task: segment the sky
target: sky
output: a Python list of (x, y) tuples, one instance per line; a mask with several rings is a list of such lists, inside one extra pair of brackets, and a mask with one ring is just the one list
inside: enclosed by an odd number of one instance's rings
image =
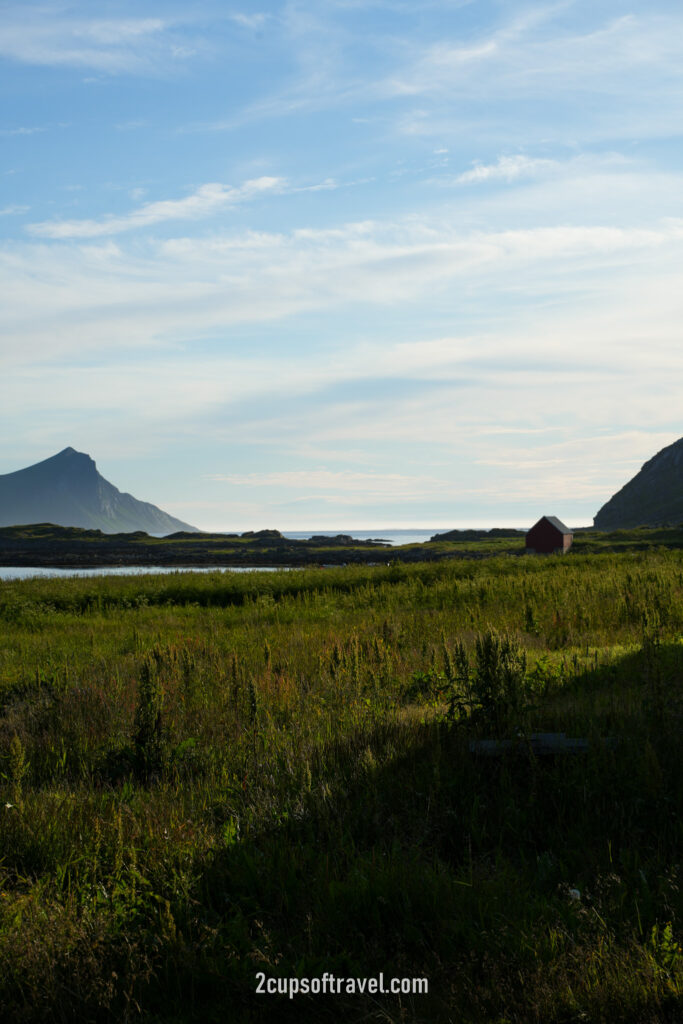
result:
[(545, 513), (582, 526), (654, 453), (681, 436), (683, 365), (683, 8), (678, 0), (624, 3), (611, 0), (293, 0), (289, 2), (0, 2), (0, 473), (13, 472), (70, 446), (90, 454), (110, 482), (204, 530), (529, 525)]

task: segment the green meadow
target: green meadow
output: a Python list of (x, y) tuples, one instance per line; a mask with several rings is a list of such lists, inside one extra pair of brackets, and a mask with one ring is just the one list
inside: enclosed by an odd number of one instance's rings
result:
[[(0, 583), (0, 1005), (4, 1022), (177, 1022), (344, 1021), (568, 1024), (572, 1022), (677, 1022), (683, 1017), (683, 551), (659, 547), (611, 552), (587, 541), (566, 557), (491, 557), (266, 573), (46, 579)], [(427, 978), (428, 994), (265, 995), (256, 993), (257, 977), (313, 979), (326, 972), (340, 978)], [(588, 741), (584, 753), (537, 756), (529, 738), (535, 732), (558, 732)], [(485, 756), (470, 749), (476, 739), (515, 740), (500, 756)]]

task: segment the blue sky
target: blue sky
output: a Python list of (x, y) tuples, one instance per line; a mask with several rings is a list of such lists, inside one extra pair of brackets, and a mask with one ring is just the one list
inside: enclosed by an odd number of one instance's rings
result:
[(110, 481), (198, 526), (211, 529), (525, 525), (545, 513), (583, 524), (652, 454), (681, 435), (683, 296), (683, 10), (680, 3), (564, 0), (540, 4), (479, 0), (309, 0), (247, 4), (155, 2), (0, 3), (1, 148), (0, 245), (0, 473), (10, 472), (71, 446), (91, 454)]

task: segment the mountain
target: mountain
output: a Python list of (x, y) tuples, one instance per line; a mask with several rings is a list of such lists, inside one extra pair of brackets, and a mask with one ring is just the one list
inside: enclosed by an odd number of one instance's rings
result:
[(627, 529), (643, 525), (683, 524), (683, 437), (664, 448), (643, 465), (638, 474), (616, 493), (599, 511), (594, 518), (594, 527), (601, 530)]
[(171, 516), (152, 504), (138, 500), (128, 493), (123, 493), (101, 476), (92, 457), (68, 447), (57, 454), (41, 462), (18, 471), (0, 476), (0, 527), (33, 523), (50, 523), (61, 526), (73, 526), (100, 530), (105, 533), (141, 531), (164, 535), (180, 530), (197, 532), (195, 528)]

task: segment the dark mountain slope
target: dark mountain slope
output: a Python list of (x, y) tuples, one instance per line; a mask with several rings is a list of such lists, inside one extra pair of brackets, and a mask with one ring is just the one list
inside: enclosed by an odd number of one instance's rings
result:
[(663, 449), (645, 463), (636, 476), (632, 479), (601, 508), (594, 518), (594, 526), (601, 530), (627, 529), (643, 525), (652, 526), (683, 523), (683, 437)]
[(180, 530), (195, 531), (193, 527), (171, 516), (152, 504), (138, 500), (128, 493), (123, 493), (101, 476), (90, 456), (68, 447), (56, 455), (30, 467), (8, 474), (0, 475), (0, 526), (50, 522), (56, 525), (98, 529), (105, 533), (144, 531), (148, 533), (165, 534)]

